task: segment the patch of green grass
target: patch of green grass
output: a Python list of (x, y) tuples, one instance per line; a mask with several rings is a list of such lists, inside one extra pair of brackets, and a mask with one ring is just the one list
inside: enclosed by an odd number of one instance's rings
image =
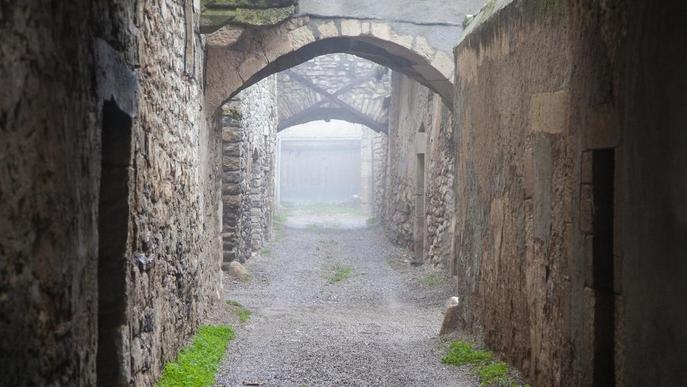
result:
[(478, 376), (480, 381), (480, 386), (502, 386), (515, 387), (520, 386), (509, 375), (509, 369), (507, 364), (503, 362), (495, 360), (491, 352), (477, 349), (468, 343), (460, 341), (454, 341), (450, 344), (448, 353), (441, 359), (442, 363), (459, 366), (471, 366)]
[(374, 226), (378, 224), (379, 223), (378, 219), (374, 217), (371, 217), (366, 219), (366, 225), (369, 226)]
[(260, 252), (261, 255), (265, 257), (269, 257), (272, 253), (272, 252), (271, 248), (267, 247), (264, 247)]
[(245, 323), (250, 320), (252, 313), (250, 310), (238, 302), (233, 300), (228, 300), (226, 301), (227, 305), (235, 306), (235, 312), (239, 319), (240, 323)]
[(334, 272), (332, 276), (328, 278), (328, 284), (334, 284), (338, 282), (342, 281), (348, 278), (352, 275), (353, 271), (352, 267), (340, 264), (336, 264), (333, 268)]
[(442, 359), (442, 363), (459, 366), (466, 365), (477, 365), (492, 361), (492, 354), (487, 351), (477, 350), (467, 343), (459, 341), (455, 341), (450, 344), (448, 353)]
[(166, 364), (161, 378), (157, 384), (158, 387), (202, 386), (211, 386), (215, 384), (215, 376), (220, 362), (226, 350), (228, 344), (235, 336), (231, 327), (225, 326), (201, 326), (191, 344), (182, 350), (175, 361)]
[(495, 385), (500, 386), (512, 386), (515, 384), (508, 375), (508, 364), (498, 361), (479, 367), (477, 371), (480, 381), (480, 385), (489, 386)]
[(422, 278), (420, 282), (429, 287), (434, 287), (439, 285), (442, 283), (442, 279), (440, 275), (436, 273), (431, 273)]

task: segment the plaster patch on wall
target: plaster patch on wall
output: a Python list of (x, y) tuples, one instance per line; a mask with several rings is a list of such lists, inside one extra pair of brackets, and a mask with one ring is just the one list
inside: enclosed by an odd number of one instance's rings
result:
[(560, 134), (567, 131), (569, 123), (570, 96), (568, 90), (564, 90), (548, 93), (540, 93), (532, 95), (530, 100), (529, 119), (531, 132), (542, 132), (554, 134)]

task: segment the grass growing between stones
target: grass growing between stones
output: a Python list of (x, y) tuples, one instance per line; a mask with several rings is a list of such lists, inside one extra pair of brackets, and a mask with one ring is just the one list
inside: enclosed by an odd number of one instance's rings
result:
[(450, 344), (448, 353), (441, 359), (442, 363), (458, 366), (471, 366), (479, 378), (481, 386), (517, 387), (522, 385), (511, 378), (509, 374), (509, 368), (507, 364), (503, 362), (495, 360), (491, 352), (482, 350), (475, 349), (472, 345), (461, 341), (454, 341)]
[(250, 310), (238, 302), (233, 300), (229, 300), (225, 302), (228, 304), (226, 305), (230, 305), (235, 307), (235, 312), (241, 323), (245, 323), (250, 320), (252, 313)]
[(196, 386), (201, 387), (214, 385), (219, 364), (226, 350), (228, 344), (235, 336), (231, 327), (225, 326), (201, 326), (191, 344), (182, 350), (175, 361), (166, 364), (161, 378), (157, 384), (158, 387)]
[(340, 282), (348, 278), (352, 275), (353, 271), (352, 267), (340, 264), (336, 264), (333, 268), (334, 274), (328, 278), (328, 284), (334, 284)]

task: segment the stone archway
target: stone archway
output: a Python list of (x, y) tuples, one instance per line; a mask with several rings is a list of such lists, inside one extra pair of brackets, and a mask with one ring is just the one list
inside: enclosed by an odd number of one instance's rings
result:
[(372, 61), (408, 75), (438, 93), (448, 106), (452, 106), (454, 65), (450, 53), (434, 48), (425, 37), (399, 32), (398, 23), (388, 23), (383, 21), (309, 16), (300, 16), (270, 27), (257, 28), (226, 25), (207, 36), (206, 108), (212, 112), (241, 90), (268, 76), (302, 63), (318, 56), (334, 53), (349, 53)]

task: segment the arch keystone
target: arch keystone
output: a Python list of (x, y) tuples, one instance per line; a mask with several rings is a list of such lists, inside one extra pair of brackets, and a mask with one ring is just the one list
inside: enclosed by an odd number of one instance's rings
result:
[(371, 24), (371, 31), (372, 35), (381, 40), (387, 41), (391, 41), (391, 28), (389, 24), (376, 22)]

